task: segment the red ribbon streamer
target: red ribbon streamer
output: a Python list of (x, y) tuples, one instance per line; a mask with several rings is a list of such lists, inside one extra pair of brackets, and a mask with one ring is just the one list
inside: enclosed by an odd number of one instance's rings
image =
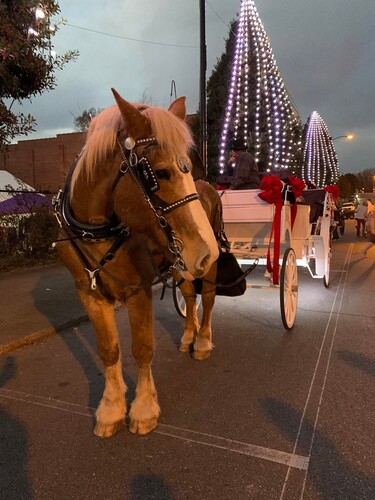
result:
[[(267, 176), (262, 179), (260, 188), (264, 191), (258, 195), (263, 200), (271, 204), (272, 202), (275, 206), (275, 213), (271, 231), (267, 255), (267, 271), (273, 274), (273, 284), (277, 285), (279, 282), (279, 267), (280, 245), (281, 217), (282, 206), (283, 206), (282, 196), (283, 182), (276, 176)], [(272, 238), (274, 238), (273, 264), (271, 261), (271, 246)]]

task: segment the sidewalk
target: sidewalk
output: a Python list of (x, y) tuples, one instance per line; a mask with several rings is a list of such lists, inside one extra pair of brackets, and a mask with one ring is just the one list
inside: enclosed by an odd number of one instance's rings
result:
[(76, 293), (73, 279), (65, 267), (61, 264), (54, 264), (50, 266), (27, 270), (23, 269), (6, 273), (0, 276), (0, 308), (1, 312), (0, 335), (0, 355), (20, 347), (33, 343), (45, 337), (53, 335), (62, 330), (88, 320), (87, 316), (79, 301)]

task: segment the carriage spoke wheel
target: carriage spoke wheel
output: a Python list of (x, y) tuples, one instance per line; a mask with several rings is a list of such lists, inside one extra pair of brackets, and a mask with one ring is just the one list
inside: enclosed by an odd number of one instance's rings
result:
[[(177, 284), (175, 280), (173, 280), (173, 285), (172, 289), (173, 301), (176, 309), (178, 313), (182, 318), (186, 318), (186, 303), (184, 298), (179, 287), (178, 288)], [(201, 303), (201, 295), (196, 295), (196, 308), (198, 309)]]
[(282, 321), (285, 328), (289, 330), (293, 327), (295, 320), (297, 310), (298, 294), (298, 274), (296, 258), (294, 250), (291, 248), (287, 248), (284, 254), (280, 275), (280, 304)]

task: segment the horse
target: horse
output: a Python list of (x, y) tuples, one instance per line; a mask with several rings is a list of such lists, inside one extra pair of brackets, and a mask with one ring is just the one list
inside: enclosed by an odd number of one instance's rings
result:
[[(217, 262), (216, 260), (201, 280), (202, 314), (201, 322), (199, 323), (196, 304), (196, 287), (192, 281), (184, 280), (181, 275), (175, 273), (175, 279), (180, 289), (186, 304), (186, 316), (183, 335), (180, 341), (179, 352), (190, 352), (195, 360), (203, 360), (209, 357), (213, 348), (212, 337), (212, 314), (214, 306), (216, 291)], [(220, 247), (223, 236), (222, 209), (221, 199), (217, 191), (208, 183), (203, 180), (196, 180), (195, 185), (202, 205), (205, 211)]]
[(60, 225), (60, 236), (55, 246), (61, 259), (74, 278), (78, 295), (92, 323), (105, 378), (104, 392), (96, 412), (94, 434), (101, 437), (110, 437), (122, 428), (127, 414), (126, 387), (122, 373), (121, 356), (114, 312), (115, 303), (119, 301), (127, 305), (132, 341), (132, 352), (138, 368), (138, 377), (135, 396), (128, 415), (130, 431), (141, 435), (149, 433), (157, 426), (160, 409), (151, 369), (154, 347), (153, 331), (152, 288), (155, 281), (166, 280), (177, 271), (187, 282), (207, 274), (218, 256), (218, 245), (209, 221), (200, 201), (190, 170), (191, 166), (188, 154), (193, 144), (192, 136), (185, 122), (186, 110), (185, 97), (178, 98), (166, 109), (140, 104), (132, 104), (121, 97), (116, 90), (112, 89), (116, 104), (104, 110), (93, 119), (89, 127), (85, 146), (73, 165), (65, 186), (55, 201), (56, 216)]

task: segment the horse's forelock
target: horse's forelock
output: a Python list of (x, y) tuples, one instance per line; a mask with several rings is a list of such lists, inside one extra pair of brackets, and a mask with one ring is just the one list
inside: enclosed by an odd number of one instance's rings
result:
[(79, 163), (72, 177), (72, 189), (79, 173), (83, 172), (89, 180), (91, 180), (97, 164), (101, 162), (106, 155), (114, 150), (116, 143), (117, 131), (122, 125), (122, 118), (117, 106), (115, 105), (104, 110), (98, 115), (93, 118), (88, 129), (85, 148)]
[[(117, 132), (120, 128), (124, 128), (126, 133), (126, 126), (123, 121), (119, 108), (116, 105), (104, 110), (91, 121), (87, 135), (85, 149), (78, 166), (73, 175), (72, 182), (72, 188), (79, 173), (83, 171), (89, 180), (92, 179), (95, 168), (105, 157), (115, 149), (116, 143)], [(174, 156), (183, 153), (187, 154), (188, 150), (193, 146), (193, 140), (189, 128), (187, 124), (166, 110), (161, 108), (140, 104), (134, 104), (149, 120), (151, 125), (152, 133), (157, 139), (160, 146)]]

